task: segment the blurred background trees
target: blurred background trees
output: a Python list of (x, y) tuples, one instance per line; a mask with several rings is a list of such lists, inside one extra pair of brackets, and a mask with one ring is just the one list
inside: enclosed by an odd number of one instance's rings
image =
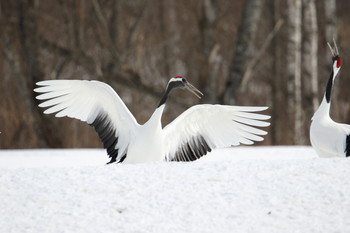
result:
[[(140, 123), (145, 123), (156, 107), (169, 78), (176, 75), (184, 75), (196, 86), (206, 94), (201, 103), (212, 103), (246, 105), (261, 105), (270, 107), (266, 113), (272, 116), (269, 132), (263, 145), (309, 145), (308, 132), (311, 118), (321, 99), (330, 72), (331, 58), (326, 42), (336, 38), (344, 64), (333, 93), (332, 117), (339, 122), (350, 123), (350, 98), (348, 94), (350, 70), (349, 60), (350, 20), (348, 13), (350, 2), (345, 0), (288, 0), (284, 1), (274, 0), (180, 0), (176, 1), (160, 0), (85, 0), (63, 1), (18, 0), (8, 1), (0, 0), (0, 132), (0, 148), (74, 147), (101, 147), (100, 142), (93, 129), (79, 121), (65, 118), (59, 119), (44, 115), (38, 107), (33, 90), (37, 81), (48, 79), (97, 79), (108, 83), (116, 90)], [(178, 91), (172, 94), (168, 108), (163, 118), (164, 125), (192, 105), (198, 103), (197, 99), (184, 92)]]

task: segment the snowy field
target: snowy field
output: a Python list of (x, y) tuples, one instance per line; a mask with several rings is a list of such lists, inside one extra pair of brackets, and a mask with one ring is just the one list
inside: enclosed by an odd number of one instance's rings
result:
[(350, 159), (343, 158), (319, 159), (311, 147), (239, 147), (232, 149), (218, 150), (200, 160), (189, 163), (170, 163), (120, 164), (104, 165), (109, 161), (104, 150), (0, 150), (0, 232), (89, 232), (93, 233), (100, 232), (166, 232), (231, 232), (270, 232), (326, 232), (350, 232)]

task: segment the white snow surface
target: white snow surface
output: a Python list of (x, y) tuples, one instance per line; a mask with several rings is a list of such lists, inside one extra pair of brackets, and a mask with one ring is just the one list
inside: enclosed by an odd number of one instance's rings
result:
[(138, 164), (117, 164), (105, 165), (108, 160), (105, 150), (93, 149), (50, 150), (0, 150), (0, 232), (92, 232), (141, 232), (245, 232), (314, 232), (350, 232), (350, 158), (318, 158), (311, 147), (260, 147), (256, 146), (217, 150), (196, 162), (162, 162)]

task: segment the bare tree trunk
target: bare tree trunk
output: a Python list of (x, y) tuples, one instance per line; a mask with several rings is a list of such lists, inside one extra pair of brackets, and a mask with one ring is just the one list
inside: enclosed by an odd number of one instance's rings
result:
[[(273, 69), (272, 90), (272, 118), (275, 122), (271, 126), (271, 130), (272, 144), (275, 145), (283, 144), (283, 143), (287, 136), (284, 130), (286, 124), (283, 122), (286, 120), (285, 101), (285, 97), (284, 93), (285, 89), (284, 87), (286, 83), (285, 78), (282, 71), (283, 61), (282, 54), (281, 37), (277, 36), (273, 38), (273, 52), (274, 56)], [(280, 6), (280, 0), (273, 0), (272, 5), (269, 9), (273, 9), (273, 24), (276, 24), (281, 17)]]
[(213, 103), (217, 102), (217, 83), (218, 85), (217, 78), (218, 68), (221, 61), (219, 54), (220, 46), (217, 44), (215, 44), (215, 22), (217, 18), (217, 1), (213, 0), (203, 0), (202, 12), (203, 10), (202, 16), (199, 22), (199, 26), (201, 31), (202, 36), (203, 58), (203, 68), (200, 73), (200, 80), (205, 81), (201, 83), (201, 87), (204, 88), (204, 96), (203, 100), (207, 103)]
[[(18, 86), (25, 102), (28, 114), (27, 121), (28, 127), (32, 127), (41, 136), (44, 134), (45, 128), (40, 114), (34, 101), (34, 92), (33, 94), (34, 83), (42, 79), (43, 73), (40, 67), (38, 59), (39, 57), (39, 49), (38, 30), (36, 10), (39, 2), (27, 0), (28, 1), (18, 1), (17, 3), (19, 19), (18, 24), (18, 28), (20, 44), (20, 48), (19, 53), (21, 54), (23, 67), (22, 72), (17, 77), (19, 84)], [(42, 136), (39, 140), (40, 146), (47, 145), (47, 140)]]
[(84, 24), (86, 16), (86, 4), (85, 0), (81, 0), (77, 2), (77, 7), (78, 23), (78, 35), (79, 47), (81, 50), (85, 50), (86, 46), (84, 45), (86, 44), (85, 37), (85, 24)]
[(315, 0), (303, 0), (303, 15), (304, 19), (303, 24), (303, 63), (303, 78), (305, 85), (305, 95), (309, 98), (305, 98), (312, 101), (308, 104), (308, 106), (312, 106), (311, 112), (316, 111), (319, 105), (318, 92), (318, 35), (317, 18)]
[(119, 47), (118, 49), (119, 35), (118, 25), (119, 17), (119, 9), (120, 1), (118, 0), (114, 1), (113, 2), (112, 10), (113, 8), (112, 15), (110, 21), (110, 26), (109, 28), (110, 32), (111, 40), (114, 45), (116, 49), (117, 54), (120, 54)]
[(240, 90), (240, 85), (241, 81), (250, 61), (254, 55), (254, 43), (262, 9), (264, 2), (263, 0), (247, 0), (244, 7), (238, 32), (238, 38), (235, 51), (231, 65), (229, 76), (226, 86), (226, 89), (223, 100), (227, 104), (234, 104), (237, 100)]
[(324, 0), (325, 8), (326, 26), (326, 30), (325, 28), (326, 34), (326, 40), (328, 41), (332, 41), (333, 39), (337, 40), (336, 20), (337, 19), (336, 14), (336, 0)]
[(288, 0), (288, 18), (289, 22), (288, 27), (287, 65), (288, 79), (289, 102), (289, 108), (294, 114), (294, 144), (305, 144), (305, 136), (303, 132), (302, 115), (303, 111), (302, 107), (301, 76), (301, 42), (302, 36), (301, 32), (302, 10), (302, 4), (301, 0)]

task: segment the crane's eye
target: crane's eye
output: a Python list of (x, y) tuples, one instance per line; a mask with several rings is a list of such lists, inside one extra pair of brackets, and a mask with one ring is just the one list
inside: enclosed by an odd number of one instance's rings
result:
[(336, 68), (340, 68), (342, 64), (342, 59), (339, 57), (337, 60), (336, 66), (338, 67)]

